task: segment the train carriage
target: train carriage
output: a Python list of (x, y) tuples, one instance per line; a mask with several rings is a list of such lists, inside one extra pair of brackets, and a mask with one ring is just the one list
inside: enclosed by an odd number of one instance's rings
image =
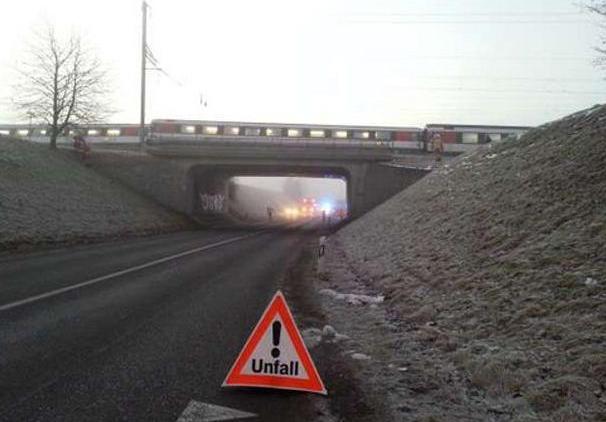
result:
[[(214, 139), (219, 140), (259, 141), (264, 139), (268, 141), (317, 143), (330, 142), (334, 144), (343, 143), (358, 143), (362, 146), (381, 145), (392, 148), (395, 155), (415, 152), (431, 152), (431, 137), (436, 133), (440, 134), (446, 153), (459, 153), (474, 149), (479, 145), (512, 137), (519, 137), (530, 128), (521, 126), (501, 126), (446, 124), (428, 124), (425, 128), (409, 127), (335, 125), (324, 125), (223, 121), (183, 120), (155, 119), (145, 130), (150, 137), (162, 137), (189, 138), (209, 141)], [(71, 142), (71, 136), (81, 132), (90, 142), (138, 142), (139, 126), (135, 124), (90, 124), (67, 128), (60, 138), (60, 142)], [(49, 134), (48, 128), (42, 125), (0, 125), (0, 135), (29, 138), (41, 142), (47, 142)]]
[(500, 126), (478, 125), (437, 124), (436, 124), (426, 124), (426, 130), (425, 149), (431, 152), (431, 137), (436, 133), (440, 134), (444, 147), (446, 153), (457, 153), (464, 152), (475, 149), (479, 145), (494, 142), (498, 142), (504, 139), (513, 137), (517, 138), (530, 129), (529, 127), (517, 126)]

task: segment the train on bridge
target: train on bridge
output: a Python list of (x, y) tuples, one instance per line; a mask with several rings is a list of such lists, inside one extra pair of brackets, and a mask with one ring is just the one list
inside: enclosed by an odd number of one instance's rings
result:
[[(293, 124), (213, 121), (173, 120), (159, 119), (146, 126), (146, 136), (198, 139), (202, 142), (217, 139), (229, 140), (262, 139), (269, 141), (277, 139), (283, 140), (328, 141), (353, 143), (357, 142), (364, 143), (370, 142), (389, 145), (396, 154), (414, 151), (431, 151), (431, 137), (435, 134), (440, 134), (446, 153), (459, 153), (473, 149), (480, 145), (512, 137), (517, 138), (531, 128), (524, 126), (505, 126), (442, 124), (427, 124), (424, 128), (410, 127)], [(63, 141), (67, 141), (76, 134), (82, 134), (92, 142), (138, 142), (139, 126), (134, 124), (91, 124), (66, 129), (62, 135)], [(48, 141), (49, 129), (41, 125), (0, 125), (0, 135), (29, 138), (39, 142)]]

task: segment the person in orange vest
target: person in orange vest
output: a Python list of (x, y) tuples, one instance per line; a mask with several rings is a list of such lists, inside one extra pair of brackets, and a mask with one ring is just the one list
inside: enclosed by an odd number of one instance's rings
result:
[(435, 159), (437, 162), (441, 161), (443, 152), (444, 152), (444, 147), (443, 142), (439, 133), (434, 133), (431, 140), (431, 144)]

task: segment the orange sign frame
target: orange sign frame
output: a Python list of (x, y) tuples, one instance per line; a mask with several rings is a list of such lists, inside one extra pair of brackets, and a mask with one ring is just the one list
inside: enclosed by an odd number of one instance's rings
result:
[[(281, 291), (277, 291), (248, 339), (224, 381), (221, 387), (256, 387), (303, 391), (326, 395), (327, 391), (322, 381), (299, 331), (295, 323), (291, 312)], [(291, 340), (299, 360), (307, 375), (307, 379), (296, 378), (291, 376), (274, 374), (270, 375), (262, 374), (244, 374), (243, 370), (268, 330), (271, 330), (271, 325), (276, 316), (280, 316), (284, 327)]]

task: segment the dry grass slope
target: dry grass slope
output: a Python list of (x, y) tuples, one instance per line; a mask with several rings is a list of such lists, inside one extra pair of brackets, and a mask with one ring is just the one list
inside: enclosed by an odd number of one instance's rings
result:
[(73, 242), (121, 237), (127, 235), (170, 231), (188, 227), (190, 223), (184, 217), (168, 211), (133, 192), (110, 181), (84, 166), (68, 151), (49, 151), (48, 146), (2, 137), (0, 141), (0, 250), (34, 245)]
[(606, 420), (606, 106), (597, 106), (535, 129), (517, 141), (508, 141), (460, 158), (438, 170), (340, 232), (336, 241), (344, 246), (348, 261), (360, 277), (383, 290), (402, 319), (416, 325), (429, 347), (438, 349), (469, 377), (469, 382), (495, 398), (524, 398), (531, 406), (530, 420)]

